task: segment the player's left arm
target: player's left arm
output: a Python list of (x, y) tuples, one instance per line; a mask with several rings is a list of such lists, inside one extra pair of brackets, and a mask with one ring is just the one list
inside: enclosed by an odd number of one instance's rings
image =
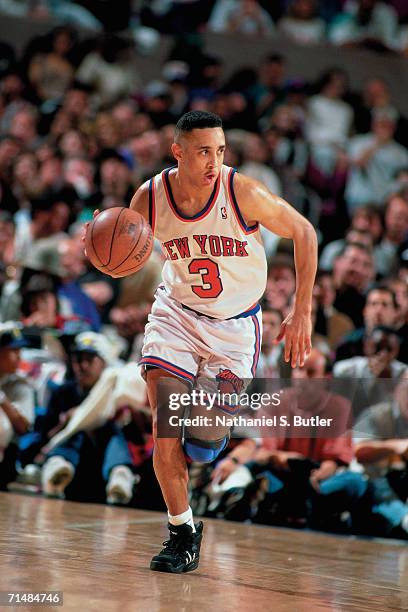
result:
[(315, 230), (311, 224), (286, 201), (270, 192), (262, 183), (238, 174), (234, 177), (234, 189), (241, 212), (250, 227), (257, 222), (281, 237), (293, 240), (296, 274), (296, 289), (294, 303), (290, 312), (283, 322), (277, 340), (285, 339), (285, 360), (290, 361), (293, 368), (298, 363), (303, 366), (305, 358), (311, 349), (311, 343), (312, 325), (311, 321), (312, 295), (317, 267), (317, 238)]

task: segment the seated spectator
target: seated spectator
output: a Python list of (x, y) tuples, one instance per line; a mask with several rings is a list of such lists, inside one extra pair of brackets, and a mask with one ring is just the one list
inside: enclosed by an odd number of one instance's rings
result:
[(94, 91), (92, 98), (94, 103), (98, 108), (115, 102), (121, 97), (129, 95), (140, 86), (140, 81), (135, 67), (132, 61), (130, 52), (131, 48), (129, 43), (120, 38), (109, 35), (105, 35), (97, 41), (97, 48), (85, 56), (76, 73), (76, 77), (80, 83), (93, 87)]
[(292, 256), (282, 254), (278, 254), (269, 261), (268, 274), (266, 290), (265, 294), (266, 300), (269, 306), (282, 312), (284, 318), (286, 316), (289, 302), (295, 291), (296, 281), (294, 263)]
[(364, 245), (356, 243), (351, 243), (346, 245), (340, 255), (335, 259), (333, 273), (333, 278), (336, 291), (336, 296), (333, 306), (339, 311), (349, 316), (357, 328), (363, 326), (363, 310), (365, 303), (365, 295), (368, 288), (375, 276), (375, 272), (374, 259), (372, 251)]
[(395, 270), (397, 262), (397, 256), (398, 250), (404, 243), (408, 235), (408, 187), (405, 188), (389, 197), (387, 202), (384, 219), (384, 234), (380, 243), (375, 246), (375, 255), (377, 271), (383, 276), (387, 276)]
[(381, 112), (397, 115), (397, 110), (391, 100), (391, 94), (388, 86), (383, 80), (376, 78), (369, 80), (364, 86), (361, 96), (357, 104), (355, 116), (355, 129), (357, 133), (366, 133), (370, 131), (373, 119), (376, 113)]
[[(377, 244), (380, 240), (383, 232), (381, 214), (377, 207), (372, 205), (368, 205), (354, 210), (352, 216), (349, 231), (354, 230), (360, 233), (358, 235), (359, 240), (349, 240), (349, 242), (355, 242), (365, 244), (369, 241), (364, 233), (368, 233), (371, 237), (370, 246)], [(319, 260), (319, 268), (325, 271), (332, 271), (336, 257), (342, 252), (347, 242), (345, 238), (341, 238), (326, 245), (321, 254)]]
[(101, 319), (96, 304), (93, 300), (81, 287), (80, 280), (86, 269), (85, 258), (83, 250), (79, 251), (75, 239), (66, 239), (60, 243), (58, 250), (58, 254), (60, 262), (62, 281), (58, 291), (58, 297), (61, 302), (63, 312), (65, 316), (77, 317), (88, 324), (93, 331), (99, 331), (101, 324)]
[(282, 343), (276, 344), (276, 339), (279, 333), (283, 317), (281, 311), (271, 307), (266, 303), (262, 310), (262, 321), (263, 329), (261, 349), (256, 374), (257, 379), (262, 379), (275, 378), (279, 376), (279, 365), (282, 358), (283, 347)]
[(357, 135), (351, 138), (349, 146), (350, 171), (346, 186), (345, 197), (350, 213), (356, 208), (371, 203), (381, 203), (386, 199), (390, 183), (399, 169), (408, 165), (408, 150), (396, 142), (394, 138), (397, 117), (393, 113), (380, 111), (374, 115), (370, 133), (362, 135)]
[(240, 171), (256, 180), (260, 181), (273, 193), (278, 196), (282, 194), (280, 182), (278, 175), (274, 171), (267, 163), (268, 159), (268, 151), (266, 145), (260, 136), (256, 134), (251, 133), (246, 135), (242, 153), (243, 155), (243, 162), (240, 167)]
[(66, 92), (64, 96), (62, 105), (60, 111), (62, 117), (66, 117), (67, 120), (80, 124), (91, 118), (91, 111), (90, 96), (91, 88), (85, 84), (78, 81), (75, 81)]
[(406, 503), (408, 479), (407, 463), (408, 457), (408, 375), (406, 371), (396, 386), (393, 397), (385, 401), (371, 406), (363, 412), (354, 427), (354, 437), (356, 445), (356, 457), (369, 479), (371, 488), (372, 512), (376, 517), (382, 519), (377, 527), (379, 535), (390, 535), (395, 537), (408, 536), (408, 507)]
[(40, 144), (41, 139), (38, 133), (38, 114), (34, 108), (26, 105), (25, 107), (17, 111), (12, 118), (9, 133), (16, 138), (20, 139), (21, 141), (28, 150), (33, 150)]
[(370, 249), (374, 246), (373, 245), (371, 234), (365, 230), (360, 230), (350, 227), (345, 235), (344, 239), (339, 239), (326, 245), (323, 250), (319, 260), (319, 265), (320, 269), (329, 272), (333, 270), (334, 261), (338, 255), (342, 252), (347, 244), (353, 243), (362, 244)]
[(394, 9), (383, 2), (376, 0), (347, 0), (344, 8), (344, 12), (338, 15), (334, 20), (331, 27), (329, 36), (332, 43), (337, 45), (358, 46), (366, 46), (378, 50), (396, 49), (397, 36), (398, 18)]
[(58, 297), (58, 283), (57, 278), (42, 272), (26, 270), (29, 274), (28, 280), (22, 283), (21, 294), (21, 307), (22, 321), (26, 327), (32, 327), (59, 330), (63, 332), (67, 332), (71, 329), (89, 329), (91, 324), (81, 320), (79, 316), (75, 315), (64, 315), (60, 312), (61, 306)]
[(288, 8), (287, 16), (282, 17), (279, 21), (278, 28), (285, 35), (298, 44), (316, 44), (325, 40), (325, 34), (326, 26), (324, 21), (318, 15), (318, 5), (316, 0), (292, 0)]
[(124, 157), (112, 149), (107, 149), (101, 153), (99, 161), (99, 189), (93, 196), (89, 204), (93, 203), (95, 208), (105, 209), (116, 206), (127, 206), (131, 199), (135, 190), (131, 182), (131, 176), (129, 168)]
[[(237, 457), (234, 468), (245, 462), (245, 469), (237, 473), (230, 500), (224, 498), (225, 518), (233, 520), (251, 519), (255, 522), (304, 526), (309, 515), (307, 500), (313, 501), (317, 495), (330, 495), (335, 488), (337, 495), (341, 490), (343, 507), (336, 508), (339, 515), (346, 507), (350, 509), (354, 500), (348, 477), (338, 483), (337, 469), (348, 465), (353, 456), (350, 436), (347, 431), (350, 414), (350, 403), (344, 398), (329, 392), (324, 382), (328, 360), (314, 348), (302, 368), (297, 368), (293, 371), (294, 387), (281, 393), (281, 404), (272, 413), (287, 417), (288, 425), (278, 427), (263, 436), (261, 448), (253, 450), (245, 441), (245, 448), (250, 451), (248, 460), (248, 452), (241, 458), (238, 446), (230, 455)], [(300, 433), (293, 424), (294, 415), (335, 417), (336, 425), (332, 431), (317, 430), (305, 424)], [(234, 473), (229, 457), (218, 464), (213, 473), (213, 478), (227, 476), (223, 488), (227, 488)], [(240, 481), (247, 482), (250, 475), (250, 485), (245, 484), (245, 491), (236, 491)]]
[(75, 193), (65, 191), (49, 192), (31, 200), (31, 218), (26, 216), (19, 216), (16, 229), (16, 259), (20, 264), (28, 262), (30, 258), (36, 250), (40, 250), (46, 246), (50, 249), (53, 245), (56, 248), (62, 238), (66, 237), (65, 231), (69, 224), (71, 205), (73, 205), (72, 197), (75, 197)]
[(353, 122), (353, 109), (344, 99), (347, 87), (347, 75), (343, 70), (335, 68), (328, 71), (322, 76), (318, 85), (318, 93), (309, 99), (307, 105), (307, 116), (305, 126), (305, 137), (312, 145), (312, 154), (318, 167), (323, 171), (328, 172), (334, 168), (336, 159), (336, 147), (345, 147)]
[[(11, 187), (13, 194), (17, 201), (20, 208), (28, 207), (31, 200), (40, 196), (43, 188), (39, 176), (39, 163), (34, 153), (26, 152), (18, 156), (15, 160), (12, 167), (12, 180)], [(19, 217), (23, 216), (20, 213)]]
[(49, 36), (49, 46), (33, 56), (30, 62), (28, 69), (29, 78), (31, 82), (35, 87), (38, 95), (42, 100), (62, 98), (74, 75), (74, 69), (69, 57), (76, 38), (74, 30), (68, 27), (57, 27)]
[[(14, 253), (15, 249), (14, 247), (15, 227), (12, 215), (8, 212), (3, 210), (0, 213), (0, 274), (4, 274), (7, 267), (14, 263), (15, 257)], [(0, 280), (0, 287), (3, 283)]]
[[(135, 478), (131, 470), (132, 463), (130, 454), (122, 430), (112, 421), (108, 421), (104, 426), (94, 429), (91, 433), (79, 432), (50, 451), (42, 468), (42, 484), (44, 494), (61, 496), (71, 483), (71, 492), (87, 470), (87, 477), (97, 481), (98, 473), (91, 474), (91, 470), (100, 469), (105, 486), (108, 502), (128, 504), (131, 500)], [(92, 333), (77, 335), (72, 352), (72, 363), (74, 379), (55, 390), (51, 397), (47, 411), (41, 422), (39, 444), (44, 443), (66, 424), (100, 378), (106, 367), (115, 364), (114, 349), (102, 335)]]
[(401, 343), (400, 352), (398, 358), (404, 363), (408, 364), (408, 283), (403, 281), (403, 279), (397, 276), (387, 281), (387, 286), (395, 293), (397, 307), (396, 318), (393, 325), (401, 339)]
[(86, 207), (89, 200), (96, 190), (94, 181), (95, 171), (95, 166), (87, 157), (83, 156), (78, 157), (74, 156), (64, 160), (63, 169), (63, 177), (65, 182), (74, 188), (78, 195), (84, 202)]
[(384, 326), (376, 326), (364, 339), (364, 356), (358, 356), (335, 362), (333, 369), (333, 377), (347, 379), (354, 390), (353, 412), (356, 416), (365, 408), (389, 397), (392, 390), (392, 385), (400, 379), (408, 370), (408, 366), (396, 359), (400, 346), (400, 340), (395, 330)]
[(367, 292), (366, 301), (363, 312), (364, 325), (346, 335), (338, 345), (336, 351), (336, 361), (347, 359), (352, 357), (364, 355), (364, 340), (372, 331), (376, 326), (384, 326), (395, 329), (400, 339), (400, 351), (398, 355), (399, 360), (407, 363), (406, 357), (407, 349), (407, 337), (401, 321), (398, 324), (398, 304), (394, 291), (388, 286), (384, 284), (375, 285)]
[(274, 30), (274, 25), (269, 13), (262, 8), (257, 0), (217, 0), (210, 17), (208, 24), (209, 30), (215, 32), (237, 32), (248, 35), (264, 35), (270, 33)]
[(27, 432), (34, 420), (34, 390), (28, 383), (26, 378), (18, 374), (20, 362), (20, 350), (26, 343), (17, 324), (10, 322), (0, 324), (0, 489), (4, 489), (7, 483), (13, 479), (16, 473), (15, 468), (15, 463), (17, 456), (17, 448), (16, 444), (18, 437)]
[(249, 90), (250, 99), (253, 103), (256, 109), (257, 114), (260, 118), (265, 113), (276, 107), (280, 103), (282, 103), (285, 97), (285, 77), (286, 61), (284, 57), (276, 52), (267, 56), (262, 60), (258, 70), (257, 81)]
[(354, 328), (352, 320), (346, 315), (336, 310), (333, 305), (335, 300), (336, 295), (333, 278), (330, 273), (320, 271), (317, 276), (317, 282), (315, 288), (315, 295), (317, 299), (318, 305), (315, 328), (316, 333), (327, 338), (331, 350), (333, 351), (342, 337), (343, 337)]

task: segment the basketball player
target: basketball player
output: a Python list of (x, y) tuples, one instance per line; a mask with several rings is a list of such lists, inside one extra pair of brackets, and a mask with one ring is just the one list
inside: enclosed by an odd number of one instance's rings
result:
[[(267, 266), (258, 224), (294, 242), (297, 284), (293, 309), (282, 323), (277, 341), (285, 339), (285, 358), (294, 367), (304, 365), (305, 356), (311, 351), (311, 299), (317, 264), (317, 243), (315, 231), (308, 221), (283, 200), (272, 194), (261, 184), (224, 165), (225, 140), (221, 118), (209, 112), (194, 111), (185, 113), (177, 123), (172, 151), (177, 163), (177, 168), (166, 170), (141, 186), (129, 205), (148, 220), (167, 258), (163, 268), (163, 284), (158, 289), (146, 329), (141, 362), (146, 380), (155, 436), (154, 467), (168, 510), (170, 537), (159, 554), (152, 558), (151, 570), (178, 573), (194, 570), (198, 565), (203, 525), (194, 523), (188, 500), (188, 476), (186, 455), (195, 461), (210, 462), (227, 446), (230, 431), (204, 432), (182, 439), (157, 436), (157, 417), (159, 383), (167, 380), (172, 392), (185, 393), (190, 386), (206, 388), (211, 380), (219, 388), (225, 383), (238, 392), (254, 376), (260, 349), (261, 333), (261, 314), (258, 302), (265, 290)], [(225, 405), (215, 409), (232, 415), (237, 407)]]

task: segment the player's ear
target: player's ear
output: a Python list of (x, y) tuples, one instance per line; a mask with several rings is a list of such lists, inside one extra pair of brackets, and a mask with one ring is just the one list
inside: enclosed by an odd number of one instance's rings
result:
[(174, 142), (171, 147), (171, 150), (174, 158), (178, 161), (182, 159), (182, 149), (181, 145), (175, 142)]

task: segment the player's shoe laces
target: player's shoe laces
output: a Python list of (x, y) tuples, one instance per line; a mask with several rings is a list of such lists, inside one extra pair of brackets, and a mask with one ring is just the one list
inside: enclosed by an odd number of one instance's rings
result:
[(164, 547), (160, 553), (152, 558), (150, 566), (150, 570), (174, 573), (181, 573), (195, 570), (198, 566), (203, 527), (203, 523), (201, 521), (195, 525), (196, 531), (194, 534), (190, 525), (186, 524), (176, 526), (169, 524), (170, 539), (162, 543)]

